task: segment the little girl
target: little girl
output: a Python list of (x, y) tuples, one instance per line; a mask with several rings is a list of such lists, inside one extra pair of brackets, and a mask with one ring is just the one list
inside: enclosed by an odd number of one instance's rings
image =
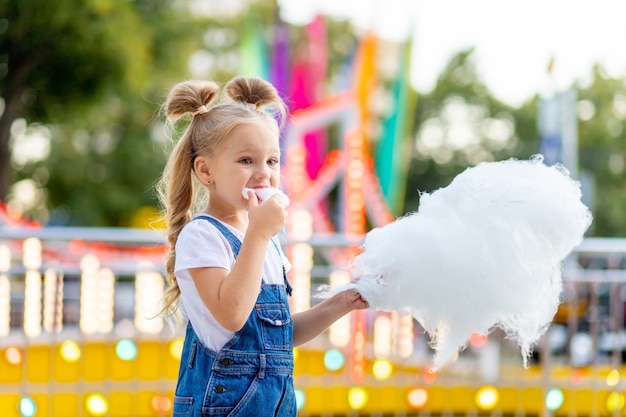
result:
[(284, 105), (272, 84), (257, 78), (237, 77), (225, 84), (225, 98), (218, 103), (219, 89), (217, 84), (207, 81), (188, 81), (174, 85), (164, 106), (168, 120), (173, 121), (188, 113), (192, 115), (191, 122), (174, 148), (166, 166), (159, 187), (160, 197), (166, 209), (169, 248), (166, 263), (169, 286), (164, 298), (164, 313), (168, 316), (176, 315), (181, 299), (188, 321), (175, 395), (173, 415), (178, 416), (296, 416), (296, 407), (293, 382), (293, 347), (311, 340), (339, 318), (353, 310), (368, 308), (368, 303), (354, 290), (340, 292), (308, 310), (291, 316), (287, 296), (292, 291), (285, 273), (290, 267), (276, 237), (285, 224), (287, 214), (278, 194), (261, 201), (253, 190), (280, 186), (280, 162), (279, 129), (287, 114)]

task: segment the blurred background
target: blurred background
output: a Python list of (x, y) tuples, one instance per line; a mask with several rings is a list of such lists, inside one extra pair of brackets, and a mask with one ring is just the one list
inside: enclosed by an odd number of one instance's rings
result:
[(296, 383), (300, 416), (513, 415), (625, 415), (624, 355), (626, 196), (626, 56), (623, 52), (625, 4), (608, 0), (569, 2), (512, 1), (324, 0), (0, 0), (0, 371), (0, 416), (170, 416), (182, 334), (172, 334), (160, 319), (146, 320), (164, 291), (162, 226), (154, 187), (173, 144), (160, 108), (171, 85), (186, 79), (211, 79), (223, 84), (236, 74), (259, 76), (272, 82), (288, 104), (291, 116), (283, 135), (283, 186), (293, 201), (283, 244), (294, 266), (289, 278), (295, 287), (292, 309), (299, 311), (319, 301), (314, 294), (321, 285), (340, 285), (350, 279), (348, 266), (366, 232), (418, 208), (420, 194), (447, 186), (458, 173), (481, 162), (543, 155), (547, 164), (562, 163), (581, 184), (584, 202), (593, 210), (594, 221), (584, 242), (563, 263), (563, 303), (527, 370), (523, 368), (517, 347), (497, 330), (488, 335), (477, 335), (451, 366), (434, 375), (428, 368), (432, 354), (423, 330), (411, 317), (367, 311), (347, 316), (314, 342), (296, 350)]

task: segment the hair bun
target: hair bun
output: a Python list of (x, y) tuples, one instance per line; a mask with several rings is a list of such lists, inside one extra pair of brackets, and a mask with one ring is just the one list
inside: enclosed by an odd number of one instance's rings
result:
[(187, 113), (197, 114), (204, 113), (207, 109), (207, 105), (214, 101), (218, 95), (219, 91), (219, 87), (214, 81), (191, 80), (176, 84), (171, 90), (165, 104), (165, 109), (166, 115), (169, 120), (175, 120)]
[(278, 93), (272, 84), (260, 78), (252, 77), (237, 76), (228, 82), (225, 87), (225, 92), (230, 99), (237, 102), (247, 103), (253, 105), (257, 108), (277, 101), (278, 97)]

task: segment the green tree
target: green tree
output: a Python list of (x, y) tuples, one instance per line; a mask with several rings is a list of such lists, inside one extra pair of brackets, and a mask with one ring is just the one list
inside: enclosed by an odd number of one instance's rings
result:
[(412, 160), (409, 167), (405, 207), (406, 212), (414, 211), (418, 208), (419, 192), (430, 192), (448, 185), (455, 176), (468, 167), (483, 161), (501, 160), (514, 156), (529, 155), (537, 151), (531, 151), (536, 145), (536, 132), (534, 112), (534, 105), (528, 104), (517, 110), (497, 100), (478, 76), (472, 57), (473, 49), (469, 49), (460, 52), (453, 56), (439, 77), (432, 91), (418, 95), (414, 124), (415, 140)]
[[(419, 95), (415, 119), (415, 144), (408, 178), (405, 211), (414, 211), (418, 208), (419, 192), (431, 192), (450, 183), (455, 176), (468, 167), (482, 161), (500, 160), (512, 157), (525, 159), (539, 152), (539, 137), (537, 125), (539, 95), (535, 96), (515, 109), (495, 99), (476, 74), (471, 49), (460, 52), (451, 59), (431, 92)], [(600, 65), (592, 67), (589, 83), (574, 83), (578, 93), (577, 111), (578, 123), (578, 167), (583, 190), (583, 200), (593, 210), (594, 220), (589, 233), (596, 236), (619, 237), (626, 236), (626, 188), (624, 179), (626, 174), (626, 77), (616, 78), (609, 77)]]
[(2, 171), (0, 178), (0, 196), (5, 198), (10, 184), (9, 171), (10, 152), (8, 148), (11, 124), (19, 117), (27, 117), (32, 120), (55, 121), (70, 111), (77, 110), (72, 107), (88, 98), (97, 99), (108, 82), (117, 82), (123, 78), (124, 65), (130, 56), (115, 43), (108, 32), (111, 28), (107, 20), (112, 12), (119, 13), (119, 9), (106, 8), (104, 2), (63, 0), (52, 2), (32, 0), (10, 0), (2, 3), (1, 15), (3, 16), (1, 45), (4, 72), (0, 92), (4, 100), (5, 107), (0, 124), (0, 164)]
[[(50, 207), (52, 218), (62, 223), (89, 225), (127, 225), (133, 212), (143, 205), (155, 203), (151, 188), (162, 167), (163, 153), (150, 135), (150, 127), (162, 89), (186, 74), (186, 57), (199, 41), (202, 27), (191, 19), (187, 11), (169, 0), (140, 0), (121, 2), (110, 0), (7, 0), (0, 7), (0, 69), (0, 95), (4, 101), (4, 111), (0, 120), (0, 199), (9, 197), (11, 183), (29, 181), (41, 197), (28, 209), (44, 221), (43, 205)], [(38, 132), (47, 135), (49, 154), (37, 160), (15, 154), (14, 150), (28, 148), (28, 139)]]
[(611, 237), (626, 236), (626, 180), (626, 132), (625, 128), (626, 112), (626, 78), (613, 78), (607, 75), (601, 66), (595, 65), (591, 72), (591, 82), (587, 87), (578, 85), (579, 145), (579, 164), (581, 173), (588, 175), (588, 189), (594, 214), (593, 231), (595, 235)]

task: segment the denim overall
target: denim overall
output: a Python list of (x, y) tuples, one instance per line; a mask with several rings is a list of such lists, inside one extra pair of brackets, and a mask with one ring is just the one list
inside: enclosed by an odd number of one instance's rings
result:
[[(286, 292), (291, 293), (291, 287), (287, 281), (283, 266), (285, 285), (268, 285), (263, 281), (255, 306), (245, 324), (220, 351), (216, 352), (204, 346), (200, 341), (190, 323), (187, 327), (174, 399), (173, 416), (220, 416), (291, 417), (296, 416), (296, 405), (293, 382), (293, 325)], [(242, 245), (239, 239), (215, 218), (199, 216), (194, 219), (203, 219), (212, 223), (228, 240), (236, 258)]]

